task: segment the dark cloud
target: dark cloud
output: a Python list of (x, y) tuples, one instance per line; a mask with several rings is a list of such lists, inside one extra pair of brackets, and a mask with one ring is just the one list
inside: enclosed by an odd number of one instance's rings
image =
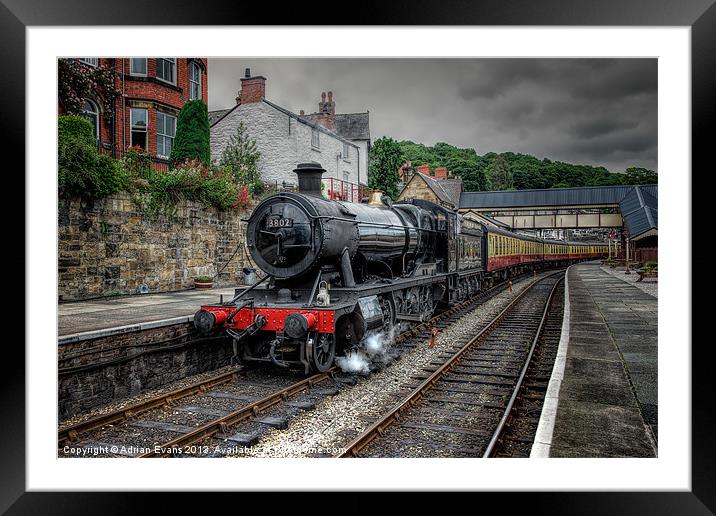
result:
[(209, 108), (220, 109), (233, 105), (245, 67), (267, 77), (267, 98), (293, 111), (315, 112), (321, 91), (333, 90), (338, 112), (370, 111), (372, 137), (389, 136), (400, 140), (407, 139), (431, 145), (439, 141), (476, 149), (478, 153), (511, 151), (527, 153), (556, 160), (604, 166), (616, 172), (633, 165), (657, 169), (657, 59), (296, 59), (238, 59), (211, 59), (209, 69)]
[(590, 140), (596, 137), (605, 135), (627, 129), (632, 129), (637, 128), (640, 122), (634, 119), (626, 120), (621, 120), (610, 118), (594, 118), (596, 119), (578, 121), (572, 124), (569, 129), (569, 133), (580, 139)]

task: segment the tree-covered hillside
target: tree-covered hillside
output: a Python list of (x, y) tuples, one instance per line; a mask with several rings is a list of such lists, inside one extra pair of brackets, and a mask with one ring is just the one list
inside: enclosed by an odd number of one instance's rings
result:
[(539, 159), (531, 155), (508, 152), (498, 154), (491, 152), (480, 156), (473, 148), (460, 148), (444, 143), (437, 143), (431, 147), (409, 141), (398, 142), (405, 160), (411, 160), (413, 167), (430, 163), (431, 169), (444, 165), (449, 171), (463, 179), (466, 191), (579, 187), (584, 186), (599, 186), (629, 184), (657, 184), (657, 172), (641, 168), (627, 168), (624, 173), (612, 173), (605, 168), (586, 165), (578, 165), (545, 159)]

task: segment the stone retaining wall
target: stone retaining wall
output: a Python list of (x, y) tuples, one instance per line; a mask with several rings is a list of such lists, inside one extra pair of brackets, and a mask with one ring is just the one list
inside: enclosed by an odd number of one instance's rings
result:
[(63, 419), (166, 384), (189, 376), (216, 369), (229, 364), (233, 355), (232, 340), (225, 336), (200, 338), (190, 322), (170, 326), (60, 345), (58, 351), (58, 405), (59, 417)]
[[(180, 202), (173, 217), (147, 215), (138, 209), (129, 194), (122, 192), (91, 204), (77, 200), (60, 199), (58, 213), (58, 295), (60, 301), (75, 300), (106, 296), (137, 293), (144, 286), (151, 292), (167, 292), (193, 288), (193, 277), (201, 275), (213, 276), (231, 257), (230, 262), (215, 281), (215, 287), (228, 286), (241, 283), (243, 267), (252, 266), (245, 244), (245, 223), (240, 220), (248, 217), (248, 213), (231, 210), (223, 212), (190, 202)], [(240, 249), (232, 256), (238, 245)]]

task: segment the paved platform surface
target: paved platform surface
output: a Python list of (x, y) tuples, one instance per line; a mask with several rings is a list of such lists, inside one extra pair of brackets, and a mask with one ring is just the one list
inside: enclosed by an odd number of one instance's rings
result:
[(602, 270), (597, 264), (581, 264), (570, 267), (568, 279), (569, 297), (569, 333), (563, 375), (560, 385), (549, 452), (549, 457), (655, 457), (657, 452), (658, 408), (657, 385), (657, 299), (643, 291)]
[(234, 294), (234, 289), (244, 285), (239, 285), (235, 287), (203, 290), (191, 290), (179, 292), (124, 296), (120, 297), (58, 304), (58, 323), (59, 335), (62, 336), (135, 324), (193, 315), (200, 305), (219, 302), (220, 296), (224, 295), (224, 301), (228, 301)]

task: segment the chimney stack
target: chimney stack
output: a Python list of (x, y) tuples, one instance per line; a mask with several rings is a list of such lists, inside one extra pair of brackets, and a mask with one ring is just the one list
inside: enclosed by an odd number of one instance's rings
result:
[(238, 99), (238, 103), (243, 104), (255, 103), (260, 101), (265, 98), (265, 86), (266, 78), (262, 76), (251, 76), (250, 68), (245, 68), (245, 76), (241, 80), (241, 88)]
[(329, 91), (327, 97), (325, 92), (321, 92), (321, 99), (319, 102), (319, 107), (318, 112), (310, 116), (310, 119), (314, 122), (334, 132), (336, 128), (335, 119), (335, 103), (333, 100), (333, 95), (332, 91)]
[(326, 92), (321, 92), (321, 100), (319, 103), (319, 108), (318, 113), (325, 113), (331, 115), (335, 115), (335, 104), (333, 100), (333, 95), (332, 91), (328, 91), (327, 101), (326, 98)]
[(301, 193), (318, 197), (322, 197), (321, 187), (322, 181), (322, 176), (326, 171), (319, 163), (315, 162), (299, 163), (296, 168), (292, 171), (298, 175), (298, 191)]

